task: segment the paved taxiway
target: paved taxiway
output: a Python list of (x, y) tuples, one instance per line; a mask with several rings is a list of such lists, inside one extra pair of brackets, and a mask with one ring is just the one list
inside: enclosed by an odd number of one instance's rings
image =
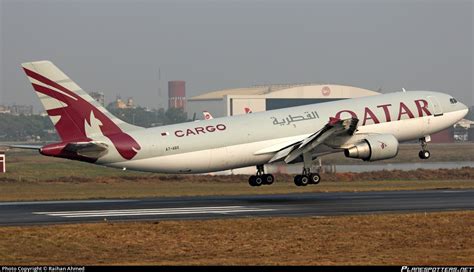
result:
[(459, 210), (474, 210), (474, 190), (450, 190), (405, 191), (361, 192), (284, 194), (278, 195), (215, 196), (116, 200), (43, 201), (27, 202), (0, 202), (0, 225), (19, 225), (96, 222), (107, 220), (127, 220), (131, 221), (148, 220), (171, 220), (223, 218), (269, 216), (325, 216), (393, 212), (413, 212)]

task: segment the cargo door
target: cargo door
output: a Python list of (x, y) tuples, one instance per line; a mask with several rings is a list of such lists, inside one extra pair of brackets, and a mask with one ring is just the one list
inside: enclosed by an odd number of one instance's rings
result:
[(437, 98), (433, 96), (430, 96), (428, 97), (429, 101), (429, 107), (431, 111), (435, 117), (437, 116), (441, 116), (443, 115), (443, 111), (441, 106)]

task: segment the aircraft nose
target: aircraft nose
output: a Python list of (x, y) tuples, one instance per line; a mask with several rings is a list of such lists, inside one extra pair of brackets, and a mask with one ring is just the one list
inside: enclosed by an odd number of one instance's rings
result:
[(469, 109), (465, 104), (461, 103), (459, 103), (460, 105), (459, 104), (460, 108), (460, 112), (462, 113), (462, 118), (467, 115), (467, 114), (469, 110)]

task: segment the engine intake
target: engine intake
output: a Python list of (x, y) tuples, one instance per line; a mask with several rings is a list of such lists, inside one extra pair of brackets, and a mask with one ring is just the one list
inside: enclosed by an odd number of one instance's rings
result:
[(373, 161), (387, 159), (395, 157), (398, 154), (399, 146), (398, 140), (391, 134), (379, 134), (377, 135), (370, 135), (361, 142), (349, 148), (344, 150), (345, 156), (351, 158), (356, 158), (361, 159), (365, 161)]

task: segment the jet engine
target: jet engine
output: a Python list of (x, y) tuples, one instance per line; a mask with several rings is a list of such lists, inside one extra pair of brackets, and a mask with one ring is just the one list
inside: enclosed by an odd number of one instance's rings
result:
[(358, 143), (353, 146), (349, 148), (344, 150), (345, 156), (351, 158), (357, 158), (361, 159), (365, 161), (373, 161), (387, 159), (395, 157), (398, 153), (399, 145), (398, 141), (393, 135), (389, 134), (374, 134), (366, 137), (362, 142)]

